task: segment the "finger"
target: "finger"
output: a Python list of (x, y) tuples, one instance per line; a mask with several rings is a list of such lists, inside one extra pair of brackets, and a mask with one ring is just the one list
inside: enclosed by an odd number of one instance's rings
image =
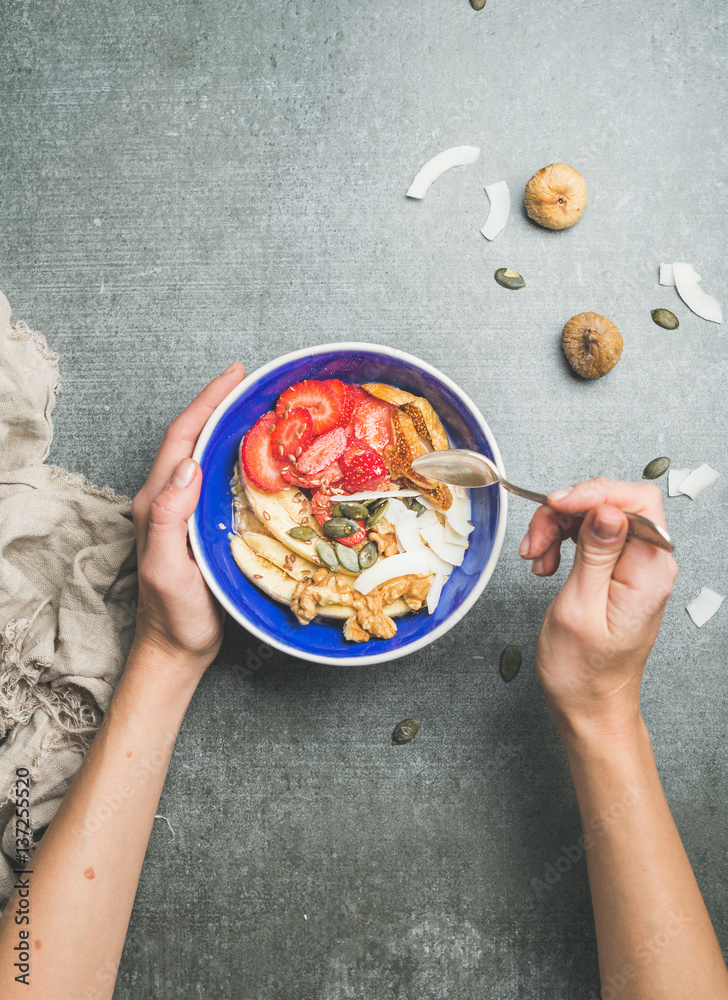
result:
[(622, 511), (609, 505), (601, 505), (588, 512), (578, 534), (574, 563), (564, 588), (564, 593), (568, 593), (582, 605), (597, 611), (600, 606), (606, 607), (613, 572), (625, 546), (627, 519)]
[(601, 504), (608, 504), (619, 509), (641, 514), (665, 527), (665, 520), (661, 488), (653, 483), (638, 483), (615, 481), (605, 477), (599, 477), (550, 494), (548, 498), (549, 506), (556, 510), (566, 513), (590, 510)]
[(536, 557), (533, 561), (532, 566), (532, 574), (543, 577), (553, 575), (557, 570), (560, 564), (561, 554), (561, 545), (562, 539), (560, 538), (552, 543), (541, 556)]
[(184, 458), (178, 465), (166, 486), (151, 503), (148, 517), (146, 541), (143, 556), (145, 567), (150, 568), (156, 584), (161, 587), (164, 581), (179, 584), (192, 565), (187, 545), (187, 522), (194, 512), (199, 498), (202, 480), (201, 468), (192, 458)]
[(235, 362), (221, 375), (212, 380), (182, 413), (174, 419), (167, 430), (146, 482), (135, 499), (133, 514), (139, 540), (143, 544), (146, 533), (146, 522), (152, 501), (162, 490), (183, 458), (191, 456), (197, 439), (209, 417), (216, 407), (245, 376), (245, 367), (239, 362)]
[(544, 505), (537, 509), (530, 522), (529, 529), (520, 546), (518, 552), (524, 559), (532, 559), (541, 557), (555, 543), (560, 544), (563, 539), (570, 537), (576, 538), (581, 520), (550, 508)]

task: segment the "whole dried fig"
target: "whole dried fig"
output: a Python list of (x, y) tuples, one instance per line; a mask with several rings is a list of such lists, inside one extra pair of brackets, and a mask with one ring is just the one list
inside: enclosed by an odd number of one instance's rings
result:
[(623, 340), (618, 328), (608, 319), (591, 311), (573, 316), (565, 325), (562, 332), (562, 345), (567, 358), (572, 368), (584, 378), (593, 379), (602, 377), (616, 365), (621, 355), (623, 347)]
[(585, 179), (577, 170), (565, 163), (554, 163), (539, 170), (527, 183), (524, 194), (524, 204), (529, 217), (541, 226), (554, 230), (560, 230), (573, 226), (580, 218), (587, 203), (587, 187)]

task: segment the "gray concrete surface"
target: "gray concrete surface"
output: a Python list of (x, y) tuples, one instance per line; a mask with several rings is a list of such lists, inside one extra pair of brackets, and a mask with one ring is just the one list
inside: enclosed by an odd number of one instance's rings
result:
[[(61, 355), (64, 383), (56, 414), (55, 461), (130, 494), (140, 486), (167, 422), (208, 379), (237, 357), (253, 368), (287, 350), (346, 338), (403, 347), (445, 371), (477, 401), (496, 434), (513, 481), (551, 488), (598, 473), (637, 478), (647, 460), (664, 453), (685, 467), (707, 461), (725, 474), (707, 494), (668, 501), (669, 526), (678, 543), (681, 574), (647, 671), (643, 703), (667, 793), (724, 948), (728, 946), (726, 610), (699, 632), (683, 610), (702, 584), (727, 594), (725, 504), (728, 480), (725, 330), (694, 317), (656, 278), (661, 260), (693, 261), (707, 290), (722, 297), (726, 287), (726, 10), (711, 0), (564, 0), (556, 4), (491, 1), (476, 15), (465, 0), (352, 3), (89, 0), (5, 0), (0, 7), (2, 62), (0, 285), (20, 318), (44, 332)], [(245, 1000), (595, 997), (599, 987), (585, 864), (579, 860), (542, 894), (531, 887), (581, 834), (561, 748), (531, 665), (541, 614), (563, 579), (534, 580), (515, 554), (533, 509), (514, 500), (503, 557), (486, 592), (465, 621), (424, 653), (385, 667), (335, 671), (269, 655), (233, 625), (185, 720), (160, 807), (177, 834), (155, 823), (116, 988), (117, 999), (226, 997)], [(560, 234), (537, 229), (520, 209), (519, 195), (532, 172), (556, 159), (573, 163), (589, 181), (590, 203), (578, 227)], [(624, 358), (606, 380), (588, 385), (572, 376), (560, 353), (559, 331), (570, 314), (591, 309), (613, 318), (625, 336)], [(421, 204), (403, 196), (420, 163), (442, 148), (467, 142), (483, 147), (479, 163), (443, 177)], [(516, 205), (504, 234), (490, 245), (477, 232), (488, 214), (482, 185), (506, 178)], [(507, 641), (522, 645), (526, 666), (510, 686), (497, 676), (498, 652)], [(406, 748), (390, 747), (391, 726), (410, 714), (422, 719), (420, 737)], [(494, 284), (492, 272), (505, 264), (523, 272), (528, 287), (514, 294)], [(649, 319), (656, 305), (674, 309), (682, 325), (666, 333)]]

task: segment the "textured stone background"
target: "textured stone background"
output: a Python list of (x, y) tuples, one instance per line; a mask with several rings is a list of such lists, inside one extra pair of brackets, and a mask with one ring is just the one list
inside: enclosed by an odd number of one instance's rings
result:
[[(707, 290), (721, 296), (726, 286), (726, 10), (712, 0), (490, 2), (476, 15), (465, 0), (342, 2), (183, 0), (5, 0), (0, 7), (2, 90), (0, 284), (16, 311), (61, 353), (64, 383), (56, 414), (55, 461), (130, 494), (140, 486), (168, 421), (210, 377), (238, 357), (252, 369), (289, 349), (347, 338), (403, 347), (445, 371), (475, 399), (495, 432), (513, 481), (550, 489), (600, 472), (633, 479), (659, 453), (686, 467), (707, 461), (725, 474), (706, 495), (668, 502), (669, 527), (678, 543), (681, 574), (645, 678), (644, 705), (666, 790), (723, 945), (728, 945), (726, 610), (698, 632), (683, 609), (702, 584), (727, 594), (725, 500), (728, 480), (725, 331), (694, 316), (656, 279), (659, 262), (693, 261)], [(514, 553), (533, 509), (514, 499), (504, 553), (485, 595), (462, 624), (424, 653), (385, 667), (338, 671), (267, 654), (234, 626), (193, 702), (175, 752), (161, 807), (177, 834), (155, 823), (115, 994), (118, 999), (228, 997), (252, 1000), (593, 997), (598, 984), (593, 925), (583, 859), (542, 894), (530, 887), (581, 834), (564, 758), (532, 668), (532, 652), (543, 611), (563, 579), (534, 580)], [(519, 195), (532, 172), (555, 159), (573, 163), (588, 179), (591, 202), (577, 228), (558, 234), (534, 227), (520, 208)], [(559, 332), (568, 316), (589, 308), (611, 317), (625, 334), (624, 358), (608, 378), (591, 385), (573, 378), (560, 353)], [(464, 143), (482, 146), (479, 163), (443, 177), (421, 204), (403, 196), (420, 163), (444, 147)], [(478, 232), (488, 212), (482, 185), (506, 178), (516, 207), (498, 242), (487, 244)], [(525, 650), (525, 668), (508, 687), (496, 675), (499, 650), (514, 640)], [(391, 726), (409, 714), (422, 719), (421, 735), (409, 747), (390, 747)], [(528, 287), (512, 294), (493, 283), (493, 270), (506, 265), (522, 270)], [(681, 329), (666, 333), (651, 322), (649, 311), (660, 304), (677, 312)]]

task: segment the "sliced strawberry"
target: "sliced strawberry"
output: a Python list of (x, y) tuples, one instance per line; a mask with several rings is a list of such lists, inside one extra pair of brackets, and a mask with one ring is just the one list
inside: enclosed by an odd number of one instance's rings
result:
[(290, 484), (314, 490), (322, 490), (341, 482), (343, 478), (343, 473), (337, 461), (315, 474), (305, 475), (292, 464), (282, 467), (282, 477)]
[(340, 544), (352, 547), (357, 545), (365, 541), (367, 537), (364, 521), (356, 521), (360, 526), (360, 530), (348, 537), (336, 539)]
[(284, 463), (296, 461), (312, 440), (313, 432), (313, 421), (309, 410), (302, 407), (297, 407), (286, 411), (277, 420), (272, 435), (274, 452)]
[(349, 423), (354, 407), (354, 397), (349, 390), (353, 387), (346, 384), (338, 379), (328, 379), (325, 383), (332, 388), (339, 398), (340, 408), (339, 425), (344, 427)]
[(353, 418), (354, 435), (359, 441), (363, 441), (380, 454), (392, 443), (392, 434), (391, 413), (394, 408), (391, 404), (373, 397), (369, 397), (368, 401), (364, 402), (355, 410)]
[(300, 473), (309, 474), (314, 474), (328, 467), (340, 457), (347, 448), (347, 440), (345, 432), (340, 426), (313, 439), (311, 443), (303, 452), (297, 462), (297, 467)]
[(345, 486), (351, 493), (366, 489), (376, 489), (384, 480), (387, 476), (387, 467), (382, 457), (367, 444), (360, 441), (352, 441), (349, 445), (339, 461), (344, 475)]
[[(331, 512), (333, 505), (346, 497), (333, 497), (323, 492), (316, 492), (312, 497), (312, 507), (314, 515), (321, 526), (331, 517)], [(365, 541), (367, 536), (364, 521), (358, 520), (357, 522), (360, 526), (359, 530), (349, 537), (337, 539), (340, 543), (350, 547), (355, 546)]]
[(274, 493), (285, 488), (287, 484), (281, 473), (281, 464), (274, 452), (272, 435), (276, 424), (276, 414), (272, 412), (262, 416), (245, 435), (241, 444), (241, 461), (244, 471), (252, 482), (264, 491)]
[(313, 435), (317, 436), (337, 426), (340, 415), (340, 404), (338, 394), (326, 382), (313, 380), (306, 380), (295, 384), (284, 391), (280, 396), (276, 405), (276, 412), (281, 417), (286, 411), (299, 407), (304, 407), (311, 413), (313, 425)]
[(330, 487), (339, 483), (343, 480), (344, 476), (343, 472), (338, 461), (335, 461), (320, 472), (314, 475), (313, 479), (318, 481), (321, 486)]

